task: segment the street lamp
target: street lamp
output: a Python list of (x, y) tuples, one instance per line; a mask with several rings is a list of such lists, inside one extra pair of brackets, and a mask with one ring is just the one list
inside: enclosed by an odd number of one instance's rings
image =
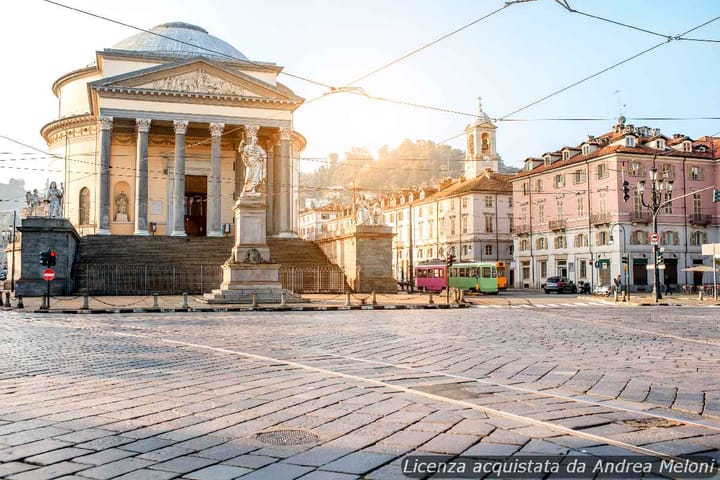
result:
[[(667, 200), (663, 202), (662, 197), (664, 193), (667, 198), (672, 193), (673, 187), (673, 181), (665, 176), (658, 178), (658, 169), (654, 166), (649, 170), (650, 184), (650, 195), (649, 202), (646, 202), (644, 196), (646, 182), (642, 180), (637, 183), (637, 194), (639, 195), (642, 205), (652, 213), (652, 230), (654, 234), (658, 235), (657, 215), (661, 207), (668, 203)], [(653, 246), (654, 272), (653, 293), (655, 304), (663, 297), (660, 291), (659, 254), (659, 248), (657, 242)]]
[(625, 287), (626, 296), (625, 298), (629, 301), (630, 296), (629, 293), (629, 254), (628, 259), (627, 267), (625, 267), (625, 254), (626, 232), (623, 224), (617, 223), (613, 223), (610, 227), (610, 232), (609, 245), (613, 245), (614, 241), (612, 233), (612, 229), (616, 226), (620, 227), (622, 231), (622, 242), (620, 243), (621, 263), (621, 270), (623, 274)]

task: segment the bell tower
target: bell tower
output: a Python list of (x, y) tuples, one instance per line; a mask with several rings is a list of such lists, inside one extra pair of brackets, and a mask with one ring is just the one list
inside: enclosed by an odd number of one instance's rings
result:
[(478, 96), (478, 114), (476, 120), (472, 123), (466, 126), (465, 131), (467, 145), (464, 170), (466, 178), (473, 178), (479, 175), (489, 168), (495, 172), (499, 172), (499, 158), (496, 151), (496, 127), (492, 122), (488, 115), (482, 110), (482, 99)]

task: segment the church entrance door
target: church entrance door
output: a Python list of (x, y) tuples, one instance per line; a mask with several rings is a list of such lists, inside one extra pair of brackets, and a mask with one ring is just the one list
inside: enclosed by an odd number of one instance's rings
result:
[(206, 236), (207, 194), (207, 176), (186, 175), (185, 180), (185, 231), (188, 236)]

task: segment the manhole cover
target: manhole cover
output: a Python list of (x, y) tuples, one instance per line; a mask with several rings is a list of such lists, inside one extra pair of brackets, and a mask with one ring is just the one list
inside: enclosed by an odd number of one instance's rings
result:
[(276, 430), (257, 433), (254, 438), (263, 443), (270, 445), (277, 445), (281, 446), (286, 445), (297, 445), (317, 442), (320, 439), (318, 435), (309, 431), (297, 429), (286, 429), (284, 430)]

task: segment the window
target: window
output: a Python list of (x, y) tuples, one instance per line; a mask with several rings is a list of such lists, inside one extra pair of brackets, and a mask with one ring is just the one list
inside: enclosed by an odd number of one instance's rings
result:
[(701, 167), (697, 166), (691, 166), (690, 169), (690, 179), (694, 181), (698, 181), (703, 179), (703, 171)]
[(535, 191), (538, 192), (542, 192), (543, 190), (543, 184), (542, 179), (537, 179), (536, 182), (535, 187)]
[(514, 254), (514, 247), (513, 245), (509, 245), (508, 250), (508, 254), (511, 258)]
[(523, 182), (521, 185), (522, 189), (522, 195), (527, 196), (529, 192), (528, 184), (527, 182)]
[(682, 145), (683, 149), (683, 151), (687, 152), (691, 152), (692, 150), (692, 145), (690, 141), (684, 141)]
[(485, 206), (486, 208), (490, 208), (493, 207), (493, 197), (491, 196), (485, 196), (484, 198), (485, 202)]
[(633, 161), (630, 163), (629, 170), (629, 175), (633, 177), (642, 177), (645, 175), (645, 171), (644, 167), (642, 163), (638, 161)]
[(468, 204), (467, 197), (463, 197), (462, 200), (462, 208), (467, 208)]
[(585, 209), (585, 200), (583, 196), (578, 196), (576, 197), (577, 207), (577, 216), (580, 217), (584, 217), (585, 215), (584, 211)]
[(704, 232), (698, 231), (694, 231), (691, 235), (690, 240), (690, 244), (693, 246), (698, 246), (707, 243), (707, 234)]
[(397, 214), (397, 220), (399, 221), (403, 221), (403, 211), (399, 211)]
[(514, 223), (512, 215), (509, 215), (508, 217), (509, 229), (509, 233), (513, 233), (514, 229)]
[(701, 213), (701, 194), (696, 192), (697, 193), (693, 193), (693, 215), (698, 217)]
[(321, 219), (324, 220), (329, 220), (330, 216), (328, 213), (324, 213), (322, 214), (321, 215)]
[(454, 220), (455, 216), (451, 216), (450, 219), (450, 235), (454, 236), (456, 232), (455, 228), (455, 224)]
[(608, 170), (606, 164), (602, 163), (596, 166), (596, 175), (598, 179), (600, 179), (608, 177)]
[(462, 217), (462, 233), (467, 233), (468, 231), (468, 216), (467, 214), (463, 214)]
[(663, 178), (673, 179), (675, 176), (675, 170), (674, 165), (668, 164), (665, 164), (661, 165), (661, 170), (660, 170)]
[(522, 208), (521, 206), (521, 212), (520, 219), (523, 225), (527, 225), (527, 206), (523, 206)]
[(601, 231), (596, 234), (596, 244), (599, 246), (607, 245), (609, 241), (609, 235), (607, 231)]
[(560, 174), (557, 175), (555, 175), (554, 180), (554, 185), (556, 189), (565, 187), (565, 176)]
[(582, 155), (585, 156), (589, 155), (590, 151), (590, 146), (586, 144), (584, 145), (582, 145)]
[(491, 245), (485, 245), (484, 250), (485, 250), (484, 252), (486, 256), (489, 256), (493, 255), (493, 246)]
[(543, 278), (547, 277), (547, 261), (541, 261), (539, 262), (540, 266), (540, 276)]
[(540, 224), (545, 223), (545, 213), (544, 204), (540, 204), (539, 206), (538, 204), (538, 220)]
[(513, 207), (513, 198), (514, 197), (510, 196), (508, 198), (508, 205), (509, 207)]
[(557, 236), (555, 239), (555, 248), (558, 249), (565, 249), (567, 246), (566, 236), (562, 235), (561, 236)]
[(636, 230), (631, 233), (630, 240), (630, 245), (645, 245), (649, 243), (648, 235), (647, 231), (641, 230)]
[(547, 245), (545, 237), (540, 237), (536, 239), (536, 249), (539, 250), (543, 250), (547, 248)]
[(607, 192), (605, 191), (601, 191), (598, 193), (599, 201), (599, 209), (600, 213), (605, 213), (608, 211), (607, 208)]
[(552, 159), (551, 155), (545, 155), (544, 158), (544, 165), (550, 165), (552, 160)]
[(664, 150), (665, 148), (665, 140), (663, 139), (657, 139), (656, 142), (656, 149), (660, 150)]
[(574, 179), (574, 183), (578, 184), (579, 183), (584, 183), (585, 181), (585, 170), (583, 169), (579, 169), (574, 171), (574, 176), (573, 174)]
[(434, 222), (433, 220), (429, 220), (428, 223), (428, 227), (429, 231), (428, 234), (430, 238), (434, 237)]
[(674, 231), (664, 231), (661, 236), (660, 243), (663, 245), (679, 245), (679, 234)]
[(587, 277), (587, 262), (584, 260), (580, 260), (579, 263), (579, 275), (582, 279), (583, 278)]
[(527, 239), (523, 239), (520, 243), (520, 250), (523, 251), (527, 251), (529, 246), (529, 242)]
[(556, 205), (557, 211), (557, 219), (559, 220), (563, 220), (564, 218), (564, 203), (562, 200), (558, 200)]
[(636, 218), (642, 218), (643, 209), (644, 207), (642, 203), (642, 195), (636, 191), (635, 190), (634, 197), (633, 213)]
[[(668, 214), (672, 214), (673, 212), (672, 203), (667, 203), (664, 208), (664, 213)], [(672, 198), (672, 192), (670, 191), (665, 191), (665, 201), (667, 202), (671, 202)]]
[(494, 216), (489, 214), (485, 214), (485, 232), (488, 233), (492, 233), (493, 231), (494, 220)]
[(575, 248), (583, 247), (587, 247), (588, 245), (588, 238), (586, 234), (581, 233), (575, 235), (573, 244)]
[(568, 160), (570, 157), (570, 152), (568, 150), (564, 150), (562, 153), (562, 160)]
[(631, 136), (627, 136), (625, 139), (625, 146), (630, 147), (634, 147), (635, 145), (635, 137)]

